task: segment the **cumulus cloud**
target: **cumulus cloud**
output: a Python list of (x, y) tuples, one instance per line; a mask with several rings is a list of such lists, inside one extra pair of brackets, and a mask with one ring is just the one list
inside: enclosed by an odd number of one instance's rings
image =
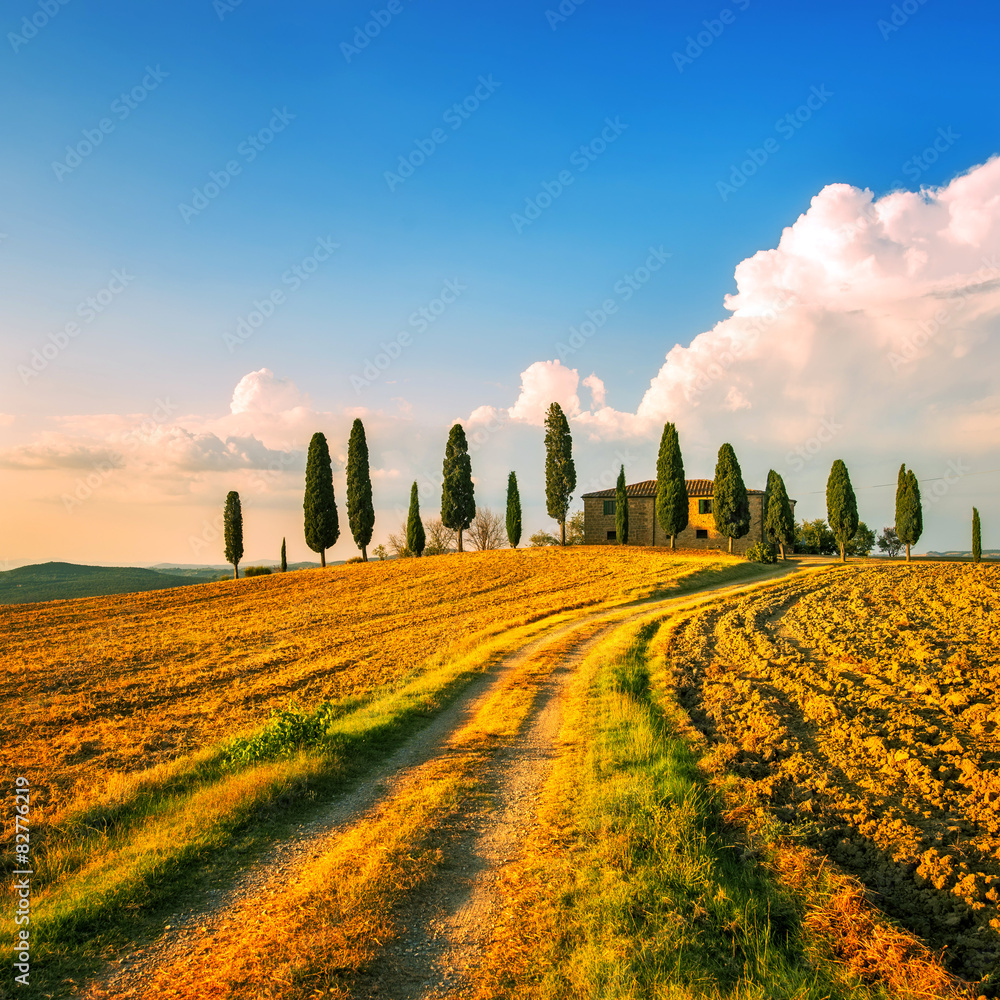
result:
[(312, 408), (308, 396), (300, 391), (291, 379), (277, 377), (270, 369), (262, 368), (244, 376), (235, 387), (230, 405), (230, 412), (234, 415), (249, 413), (259, 413), (286, 417), (299, 412), (309, 412)]
[(472, 416), (540, 424), (550, 401), (559, 400), (576, 424), (598, 438), (654, 437), (667, 419), (698, 440), (727, 440), (735, 436), (784, 450), (802, 441), (822, 419), (837, 418), (846, 434), (882, 449), (898, 446), (975, 447), (1000, 429), (1000, 158), (994, 158), (940, 188), (894, 192), (876, 200), (870, 191), (843, 184), (831, 184), (815, 195), (807, 211), (783, 231), (778, 245), (742, 261), (735, 269), (737, 292), (723, 301), (731, 315), (685, 345), (672, 346), (634, 413), (606, 406), (604, 384), (593, 374), (581, 382), (591, 389), (592, 406), (584, 410), (579, 403), (580, 373), (555, 361), (537, 361), (522, 373), (520, 395), (508, 409), (480, 407)]

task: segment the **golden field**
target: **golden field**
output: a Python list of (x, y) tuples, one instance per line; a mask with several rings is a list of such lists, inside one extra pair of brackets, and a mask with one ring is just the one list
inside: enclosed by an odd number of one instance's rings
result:
[(721, 563), (720, 558), (665, 555), (663, 551), (602, 549), (500, 551), (336, 567), (138, 594), (0, 607), (8, 664), (0, 682), (7, 709), (1, 723), (0, 761), (14, 774), (29, 767), (39, 787), (49, 789), (48, 814), (99, 793), (113, 773), (130, 773), (189, 754), (260, 725), (274, 709), (375, 694), (424, 668), (519, 626), (556, 613), (634, 600), (671, 587), (680, 577)]
[(1000, 568), (927, 564), (839, 568), (803, 576), (679, 620), (660, 638), (672, 687), (711, 747), (710, 761), (721, 781), (729, 771), (729, 800), (762, 831), (808, 846), (860, 880), (873, 903), (940, 952), (948, 969), (972, 982), (1000, 969), (1000, 741), (1000, 642)]

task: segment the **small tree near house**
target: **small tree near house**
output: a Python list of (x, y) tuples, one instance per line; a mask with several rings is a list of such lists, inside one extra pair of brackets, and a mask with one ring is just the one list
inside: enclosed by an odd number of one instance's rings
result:
[(749, 499), (737, 458), (730, 443), (724, 443), (719, 451), (713, 487), (713, 516), (716, 530), (729, 538), (728, 551), (732, 555), (733, 539), (743, 537), (750, 532), (750, 512)]
[(676, 549), (676, 536), (688, 526), (689, 506), (684, 469), (676, 426), (672, 423), (666, 423), (662, 434), (657, 463), (657, 489), (655, 503), (655, 516), (664, 532), (669, 536), (671, 549)]
[(792, 510), (783, 479), (776, 471), (770, 470), (768, 476), (765, 501), (764, 532), (770, 542), (779, 546), (781, 560), (787, 560), (785, 545), (794, 545), (795, 537), (795, 526)]
[(616, 539), (619, 545), (628, 544), (629, 534), (629, 506), (624, 469), (622, 464), (616, 486), (615, 516), (616, 526)]

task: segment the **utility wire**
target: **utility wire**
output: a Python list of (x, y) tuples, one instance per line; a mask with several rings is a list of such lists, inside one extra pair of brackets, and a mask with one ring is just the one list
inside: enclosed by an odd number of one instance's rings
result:
[[(966, 473), (956, 478), (963, 479), (970, 476), (989, 474), (1000, 472), (1000, 468), (991, 470), (985, 470), (978, 472)], [(859, 487), (855, 487), (855, 492), (861, 490), (892, 487), (897, 486), (897, 482), (887, 484), (878, 484), (870, 486)], [(947, 480), (952, 480), (957, 477), (936, 477), (919, 480), (920, 483), (926, 483)], [(802, 495), (811, 495), (825, 493), (825, 490), (811, 491)]]

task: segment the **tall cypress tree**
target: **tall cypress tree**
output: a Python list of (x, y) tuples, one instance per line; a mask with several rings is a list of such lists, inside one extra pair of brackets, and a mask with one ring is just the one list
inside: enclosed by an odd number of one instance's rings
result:
[(515, 472), (511, 471), (508, 479), (506, 513), (506, 529), (509, 542), (512, 548), (517, 549), (522, 533), (522, 520), (520, 496)]
[(828, 481), (826, 493), (829, 526), (840, 547), (841, 561), (846, 563), (846, 546), (853, 538), (858, 529), (859, 519), (856, 498), (845, 463), (839, 459), (833, 463)]
[(458, 552), (463, 552), (463, 531), (468, 528), (475, 516), (476, 510), (471, 470), (471, 464), (465, 432), (461, 424), (456, 422), (449, 433), (443, 466), (443, 476), (441, 510), (441, 520), (445, 526), (457, 532)]
[(615, 518), (616, 522), (616, 537), (618, 544), (623, 545), (628, 544), (629, 536), (629, 505), (624, 468), (622, 464), (616, 486)]
[(572, 494), (576, 486), (575, 465), (572, 456), (572, 442), (568, 420), (558, 403), (552, 402), (545, 418), (546, 476), (546, 506), (548, 514), (559, 523), (561, 531), (561, 546), (566, 544), (566, 520)]
[(900, 468), (898, 476), (895, 515), (896, 520), (895, 525), (897, 536), (906, 547), (906, 558), (909, 563), (911, 545), (916, 544), (922, 533), (922, 507), (918, 481), (912, 470), (907, 470), (904, 463)]
[(750, 516), (749, 499), (738, 461), (733, 448), (729, 443), (724, 443), (719, 450), (713, 486), (713, 500), (712, 509), (715, 526), (718, 531), (729, 538), (728, 551), (732, 555), (733, 547), (733, 539), (744, 537), (750, 530)]
[(772, 544), (778, 544), (782, 560), (787, 560), (785, 546), (794, 544), (795, 528), (793, 514), (783, 479), (775, 470), (769, 470), (765, 504), (764, 530), (766, 536)]
[(323, 433), (315, 432), (311, 439), (307, 456), (304, 499), (303, 503), (305, 539), (309, 548), (321, 555), (321, 566), (325, 567), (325, 550), (335, 544), (340, 535), (339, 518), (335, 500), (331, 461), (327, 439)]
[(420, 515), (417, 483), (413, 482), (411, 489), (410, 502), (407, 521), (406, 538), (407, 549), (416, 557), (420, 557), (425, 548), (426, 540), (425, 532)]
[(657, 474), (656, 517), (662, 529), (670, 538), (670, 549), (676, 549), (676, 536), (687, 527), (689, 518), (689, 502), (678, 435), (674, 423), (666, 423), (662, 434), (657, 464)]
[(982, 551), (981, 540), (981, 529), (980, 516), (977, 508), (973, 507), (972, 530), (972, 556), (973, 562), (977, 564), (981, 562)]
[(349, 524), (356, 544), (361, 551), (363, 561), (368, 562), (367, 547), (371, 540), (375, 521), (369, 465), (369, 456), (364, 428), (360, 419), (355, 418), (349, 438), (347, 468), (347, 509)]
[(241, 504), (238, 492), (230, 491), (227, 495), (224, 511), (224, 529), (225, 555), (226, 561), (232, 564), (234, 568), (234, 579), (239, 579), (239, 572), (238, 567), (243, 555), (243, 530)]
[(284, 536), (282, 542), (280, 556), (280, 569), (282, 573), (287, 572), (286, 543)]

